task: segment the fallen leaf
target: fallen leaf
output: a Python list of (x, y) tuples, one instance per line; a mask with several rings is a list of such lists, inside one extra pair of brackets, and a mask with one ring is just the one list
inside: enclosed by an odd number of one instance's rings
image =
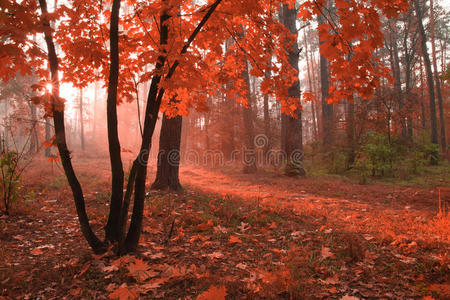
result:
[(213, 259), (216, 258), (218, 259), (224, 257), (224, 254), (222, 253), (223, 252), (218, 251), (214, 252), (210, 254), (206, 255), (209, 257)]
[(205, 231), (213, 227), (214, 225), (213, 221), (210, 219), (206, 222), (202, 223), (198, 225), (197, 224), (197, 229), (203, 231)]
[(164, 257), (165, 255), (161, 252), (157, 253), (154, 254), (149, 256), (150, 259), (159, 259)]
[(226, 228), (219, 225), (218, 225), (214, 227), (214, 231), (217, 232), (226, 234), (227, 233), (227, 229)]
[(344, 295), (344, 296), (339, 299), (341, 300), (360, 300), (360, 298), (348, 295)]
[(244, 232), (250, 229), (250, 227), (247, 223), (241, 222), (242, 223), (238, 226), (236, 227), (242, 232)]
[(150, 270), (150, 266), (145, 262), (141, 259), (135, 259), (135, 261), (131, 263), (128, 267), (129, 273), (139, 281), (143, 281), (150, 277), (153, 277), (159, 274), (155, 272)]
[(69, 290), (69, 294), (76, 297), (76, 296), (80, 296), (82, 291), (81, 288), (77, 288)]
[(31, 254), (36, 256), (38, 255), (42, 255), (43, 253), (43, 252), (40, 248), (36, 248), (30, 252)]
[(140, 292), (144, 294), (152, 290), (156, 289), (169, 280), (169, 278), (159, 278), (161, 279), (156, 279), (152, 280), (149, 282), (140, 286)]
[(327, 278), (324, 280), (320, 280), (322, 283), (327, 284), (334, 285), (338, 283), (339, 282), (337, 274), (336, 274), (332, 277)]
[(138, 294), (134, 291), (133, 290), (129, 290), (128, 286), (124, 283), (112, 293), (108, 295), (110, 299), (129, 300), (133, 300), (138, 298)]
[(239, 238), (234, 236), (230, 236), (228, 243), (231, 244), (242, 243), (242, 242)]
[(329, 248), (325, 247), (322, 247), (321, 254), (323, 259), (332, 258), (336, 257), (335, 256), (334, 253), (331, 252)]
[(113, 265), (109, 266), (106, 266), (102, 268), (102, 271), (105, 272), (109, 273), (114, 271), (118, 271), (120, 269), (117, 266)]
[(223, 286), (217, 287), (213, 285), (206, 291), (205, 291), (197, 297), (197, 300), (224, 300), (226, 295), (227, 295), (225, 286)]

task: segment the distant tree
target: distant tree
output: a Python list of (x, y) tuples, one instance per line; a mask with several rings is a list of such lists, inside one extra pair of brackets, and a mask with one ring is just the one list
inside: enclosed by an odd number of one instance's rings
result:
[[(423, 16), (421, 4), (419, 0), (414, 0), (414, 5), (418, 24), (418, 28), (421, 39), (421, 50), (424, 64), (426, 72), (427, 80), (429, 95), (429, 99), (431, 130), (431, 143), (438, 145), (437, 122), (436, 112), (435, 93), (434, 86), (433, 73), (431, 67), (430, 57), (429, 57), (426, 43), (427, 39), (423, 22)], [(438, 163), (437, 158), (437, 153), (431, 156), (431, 164), (435, 165)]]

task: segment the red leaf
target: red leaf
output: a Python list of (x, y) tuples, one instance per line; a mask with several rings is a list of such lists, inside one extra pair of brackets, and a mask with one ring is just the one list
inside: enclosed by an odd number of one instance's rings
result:
[(227, 295), (225, 286), (215, 287), (217, 286), (212, 285), (209, 289), (201, 294), (197, 297), (197, 300), (224, 300), (226, 295)]

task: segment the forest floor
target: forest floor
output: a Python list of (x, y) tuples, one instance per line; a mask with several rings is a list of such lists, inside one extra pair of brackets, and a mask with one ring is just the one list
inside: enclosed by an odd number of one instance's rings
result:
[[(214, 169), (182, 167), (180, 177), (185, 190), (179, 193), (150, 192), (146, 200), (145, 220), (138, 254), (119, 258), (110, 253), (100, 256), (94, 255), (81, 235), (71, 194), (60, 168), (45, 161), (35, 161), (24, 177), (24, 199), (16, 203), (11, 216), (0, 216), (0, 299), (184, 299), (225, 299), (265, 299), (450, 299), (450, 216), (449, 212), (450, 191), (448, 178), (437, 186), (422, 188), (385, 184), (359, 185), (344, 179), (326, 177), (286, 178), (276, 171), (261, 171), (253, 175), (242, 174), (239, 169)], [(107, 160), (75, 159), (74, 164), (83, 186), (91, 222), (95, 230), (101, 234), (108, 210), (110, 173)], [(154, 175), (155, 166), (149, 168), (149, 174)]]

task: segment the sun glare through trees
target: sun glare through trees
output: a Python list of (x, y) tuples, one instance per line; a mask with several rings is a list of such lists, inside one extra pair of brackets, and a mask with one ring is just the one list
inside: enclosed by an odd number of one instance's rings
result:
[(450, 299), (450, 154), (447, 136), (450, 129), (450, 54), (450, 2), (446, 0), (153, 0), (145, 1), (127, 0), (0, 0), (0, 299)]

